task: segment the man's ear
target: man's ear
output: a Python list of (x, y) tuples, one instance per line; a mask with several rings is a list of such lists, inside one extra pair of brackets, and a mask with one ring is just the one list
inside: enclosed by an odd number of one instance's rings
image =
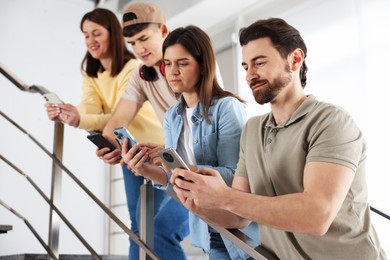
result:
[(297, 48), (288, 56), (292, 57), (290, 59), (291, 69), (292, 71), (296, 71), (300, 69), (302, 65), (305, 58), (305, 56), (303, 50), (299, 48)]
[(166, 24), (164, 22), (162, 25), (161, 23), (160, 29), (162, 33), (162, 35), (164, 38), (168, 35), (169, 31), (169, 30)]

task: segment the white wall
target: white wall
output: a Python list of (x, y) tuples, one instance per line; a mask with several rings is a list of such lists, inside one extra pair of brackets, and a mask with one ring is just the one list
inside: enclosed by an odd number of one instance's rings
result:
[[(81, 81), (80, 64), (85, 51), (83, 36), (79, 28), (80, 19), (84, 13), (93, 9), (93, 1), (63, 0), (1, 0), (0, 5), (0, 62), (29, 85), (36, 84), (55, 92), (66, 102), (78, 104), (81, 93)], [(51, 152), (53, 145), (53, 123), (47, 119), (44, 107), (44, 100), (41, 95), (22, 92), (0, 74), (0, 110), (12, 118), (47, 148)], [(48, 197), (50, 197), (51, 171), (51, 163), (47, 156), (25, 135), (20, 132), (2, 117), (0, 117), (0, 153), (32, 178)], [(2, 161), (0, 161), (0, 198), (20, 213), (29, 221), (46, 242), (48, 237), (48, 219), (49, 213), (47, 204), (24, 178)], [(102, 210), (95, 205), (65, 173), (63, 179), (62, 203), (61, 207), (65, 215), (98, 253), (103, 253), (105, 215)], [(105, 184), (104, 165), (94, 156), (95, 147), (86, 138), (86, 132), (65, 126), (64, 164), (101, 199), (105, 198)], [(0, 224), (13, 225), (13, 229), (8, 234), (0, 234), (0, 256), (21, 253), (45, 253), (44, 249), (22, 221), (0, 205)], [(60, 253), (89, 253), (65, 225), (61, 222), (60, 233)]]

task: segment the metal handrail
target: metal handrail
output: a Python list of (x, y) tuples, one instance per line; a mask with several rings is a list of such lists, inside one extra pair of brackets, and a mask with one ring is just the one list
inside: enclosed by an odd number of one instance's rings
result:
[(40, 143), (30, 134), (18, 124), (0, 110), (0, 115), (10, 122), (21, 131), (24, 133), (37, 145), (71, 178), (83, 191), (89, 195), (91, 199), (95, 201), (95, 202), (105, 213), (109, 215), (109, 217), (121, 227), (123, 231), (130, 236), (132, 240), (136, 243), (153, 259), (158, 260), (159, 258), (150, 248), (146, 243), (145, 243), (133, 232), (101, 201), (79, 180), (60, 160), (51, 153)]
[(59, 258), (53, 253), (53, 252), (51, 249), (44, 241), (39, 235), (34, 228), (30, 223), (30, 222), (14, 209), (9, 206), (4, 202), (0, 199), (0, 204), (3, 206), (15, 215), (24, 221), (27, 226), (34, 235), (45, 249), (49, 256), (56, 260)]
[(16, 171), (27, 179), (27, 180), (43, 198), (50, 206), (59, 216), (70, 229), (82, 243), (93, 256), (98, 259), (102, 259), (101, 258), (97, 253), (88, 243), (77, 230), (68, 220), (62, 213), (52, 202), (29, 176), (16, 166), (7, 159), (0, 154), (0, 159), (7, 163), (8, 165)]

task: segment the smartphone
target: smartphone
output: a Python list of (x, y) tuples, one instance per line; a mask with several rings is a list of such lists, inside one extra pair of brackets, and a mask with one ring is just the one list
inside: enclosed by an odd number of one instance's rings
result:
[(129, 139), (129, 149), (137, 143), (135, 139), (131, 133), (127, 129), (123, 127), (119, 127), (114, 129), (114, 134), (116, 135), (117, 139), (120, 143), (123, 143), (126, 137), (127, 138)]
[(186, 163), (184, 161), (176, 151), (175, 149), (171, 148), (168, 148), (158, 151), (158, 153), (161, 158), (168, 167), (172, 170), (176, 168), (180, 168), (188, 170), (190, 170)]
[(47, 103), (56, 104), (61, 104), (65, 103), (55, 94), (56, 93), (51, 92), (43, 94), (43, 96), (45, 99)]
[(99, 149), (106, 148), (106, 147), (111, 149), (109, 150), (112, 151), (116, 149), (117, 148), (100, 133), (96, 132), (93, 133), (89, 134), (87, 137), (90, 141), (94, 143)]

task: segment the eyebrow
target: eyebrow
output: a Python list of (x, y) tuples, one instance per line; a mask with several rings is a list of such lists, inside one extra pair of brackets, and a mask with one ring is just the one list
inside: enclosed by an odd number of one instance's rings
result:
[[(99, 31), (99, 29), (95, 29), (90, 32), (93, 33), (97, 31)], [(90, 33), (87, 31), (81, 31), (85, 34), (86, 33)]]
[[(175, 60), (178, 61), (190, 61), (190, 59), (185, 57), (186, 58), (182, 58)], [(168, 59), (164, 59), (164, 61), (171, 61)]]
[[(254, 57), (249, 61), (253, 61), (252, 62), (260, 58), (267, 58), (267, 56), (263, 55), (259, 55)], [(242, 66), (246, 65), (248, 65), (244, 62), (241, 63)]]
[(137, 41), (141, 41), (148, 37), (148, 36), (144, 34), (142, 35), (141, 36), (137, 38), (132, 41), (127, 41), (127, 43), (131, 44), (136, 42)]

